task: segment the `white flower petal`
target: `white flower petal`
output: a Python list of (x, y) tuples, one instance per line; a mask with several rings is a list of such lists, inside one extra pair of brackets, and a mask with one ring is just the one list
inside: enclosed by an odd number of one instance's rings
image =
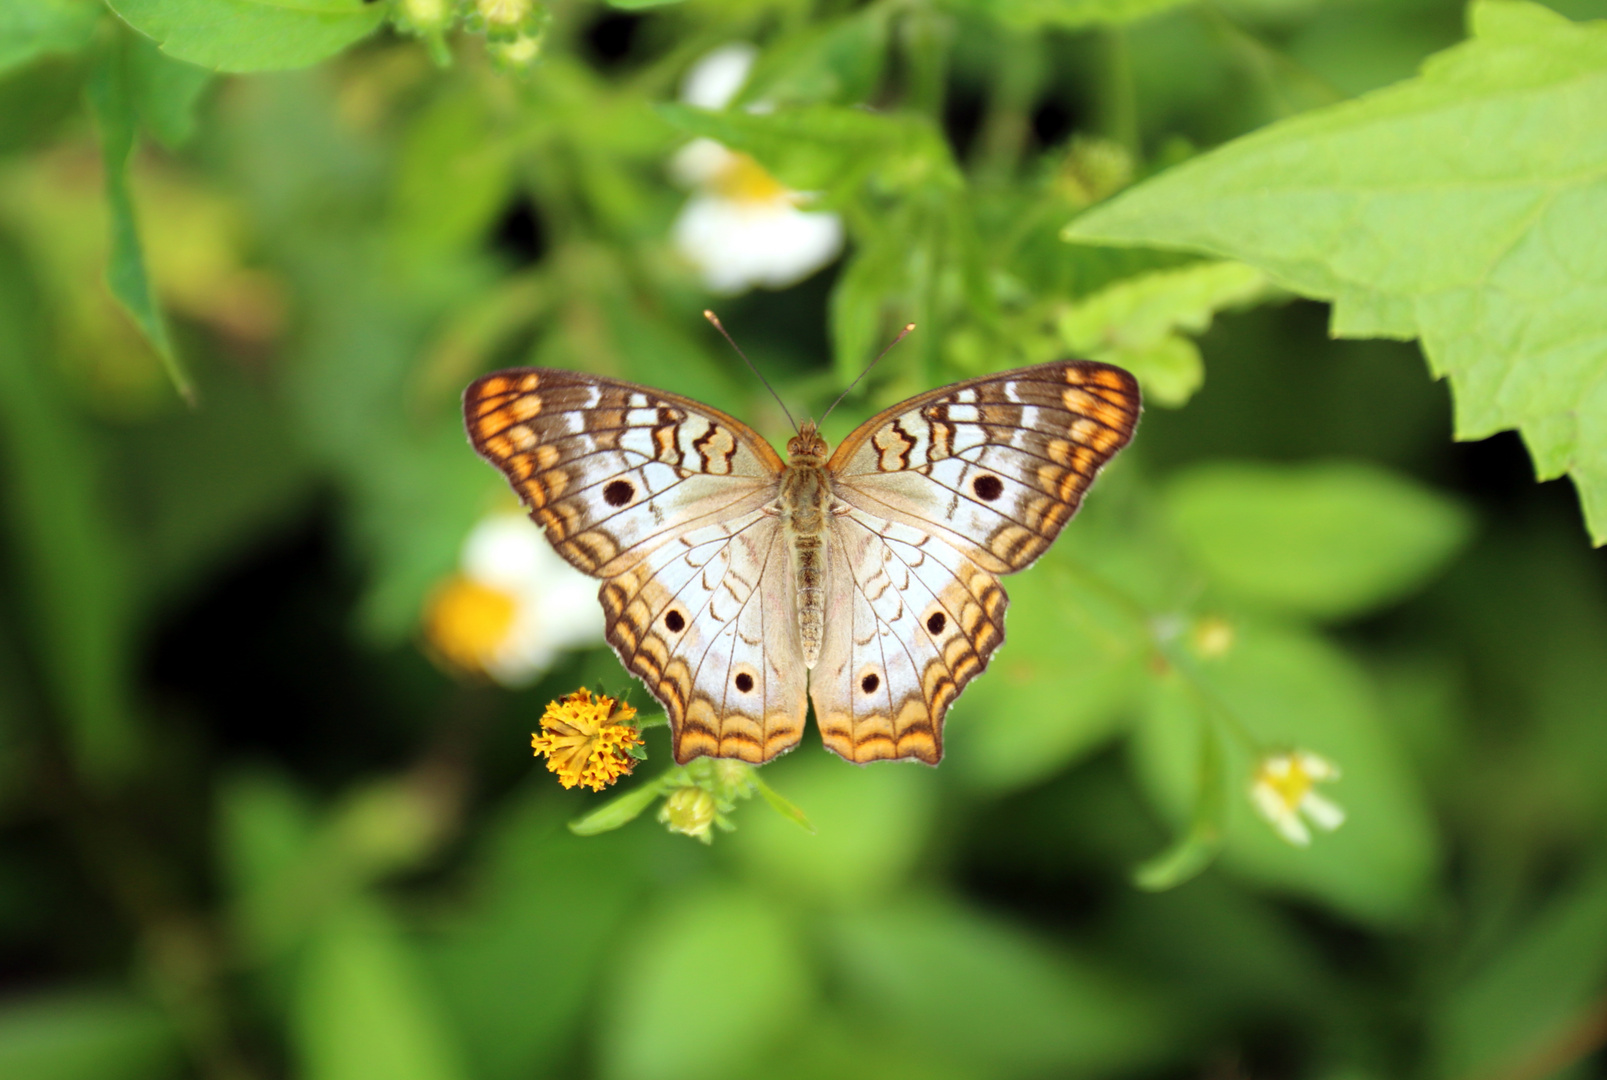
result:
[(534, 522), (521, 514), (507, 513), (488, 517), (475, 526), (464, 544), (461, 557), (462, 572), (470, 579), (492, 587), (515, 593), (521, 592), (529, 581), (542, 578), (553, 560), (563, 561), (551, 549)]
[(538, 527), (522, 514), (496, 514), (478, 524), (464, 543), (462, 570), (467, 578), (511, 595), (515, 601), (514, 617), (504, 639), (485, 664), (487, 672), (500, 683), (513, 688), (529, 684), (553, 663), (559, 651), (601, 643), (604, 635), (603, 615), (596, 599), (597, 583), (569, 565), (549, 545)]
[(512, 689), (518, 689), (529, 685), (551, 666), (556, 657), (556, 650), (538, 638), (520, 638), (510, 635), (510, 639), (496, 655), (488, 658), (485, 663), (486, 673), (502, 686)]
[(706, 286), (713, 292), (728, 294), (744, 291), (758, 284), (779, 289), (797, 282), (835, 258), (843, 245), (843, 226), (837, 215), (801, 211), (785, 198), (761, 202), (740, 202), (701, 193), (691, 197), (674, 224), (673, 237), (677, 249), (701, 271)]
[(699, 137), (680, 149), (671, 159), (669, 169), (672, 179), (685, 187), (695, 187), (713, 180), (729, 167), (736, 154), (721, 144), (711, 139)]
[(1288, 842), (1298, 847), (1308, 847), (1311, 842), (1311, 834), (1303, 822), (1295, 814), (1288, 814), (1273, 822), (1276, 829)]
[(1341, 774), (1338, 766), (1317, 754), (1307, 751), (1299, 751), (1296, 755), (1301, 768), (1313, 781), (1329, 781), (1338, 779)]
[(681, 101), (694, 106), (710, 109), (723, 109), (736, 95), (746, 81), (758, 52), (754, 45), (744, 42), (736, 42), (719, 47), (705, 55), (689, 70), (682, 84)]
[(1269, 822), (1275, 824), (1284, 818), (1294, 815), (1293, 809), (1287, 805), (1280, 793), (1268, 783), (1256, 783), (1251, 787), (1250, 796), (1253, 804), (1258, 812)]
[(1300, 804), (1300, 809), (1312, 823), (1325, 831), (1334, 832), (1346, 819), (1346, 814), (1340, 806), (1315, 792), (1308, 792), (1303, 798)]

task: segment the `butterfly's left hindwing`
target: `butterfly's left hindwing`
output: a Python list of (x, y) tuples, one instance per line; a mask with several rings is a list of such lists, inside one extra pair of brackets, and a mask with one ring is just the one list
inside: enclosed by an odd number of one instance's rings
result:
[(827, 583), (833, 598), (820, 660), (810, 681), (816, 713), (827, 746), (853, 762), (908, 757), (935, 763), (941, 755), (943, 719), (950, 704), (1003, 641), (1006, 596), (997, 576), (1023, 569), (1044, 552), (1076, 510), (1098, 471), (1131, 437), (1140, 411), (1139, 390), (1132, 376), (1118, 367), (1065, 360), (944, 387), (895, 406), (855, 429), (827, 463), (837, 502)]
[(771, 447), (739, 421), (688, 398), (628, 383), (559, 370), (515, 369), (484, 376), (464, 393), (465, 422), (474, 447), (504, 473), (554, 547), (577, 568), (604, 581), (598, 595), (606, 615), (606, 636), (627, 669), (641, 679), (667, 709), (679, 762), (703, 755), (764, 761), (797, 744), (806, 718), (805, 671), (786, 594), (788, 575), (775, 572), (780, 531), (776, 518), (760, 509), (775, 502), (782, 462)]

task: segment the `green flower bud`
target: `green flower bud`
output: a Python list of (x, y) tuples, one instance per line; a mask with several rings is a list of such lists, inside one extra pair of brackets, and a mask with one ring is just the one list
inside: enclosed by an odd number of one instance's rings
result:
[(714, 798), (706, 791), (697, 787), (682, 787), (673, 792), (661, 808), (657, 818), (671, 831), (693, 837), (704, 843), (711, 843), (710, 827), (716, 822), (717, 806)]

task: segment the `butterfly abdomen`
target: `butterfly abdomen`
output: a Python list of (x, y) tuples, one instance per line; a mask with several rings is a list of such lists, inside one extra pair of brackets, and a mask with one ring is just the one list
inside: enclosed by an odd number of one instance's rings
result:
[(781, 484), (781, 517), (792, 565), (792, 579), (796, 590), (800, 640), (806, 667), (813, 668), (819, 657), (824, 630), (825, 574), (825, 543), (831, 488), (824, 471), (820, 466), (791, 464), (785, 469)]

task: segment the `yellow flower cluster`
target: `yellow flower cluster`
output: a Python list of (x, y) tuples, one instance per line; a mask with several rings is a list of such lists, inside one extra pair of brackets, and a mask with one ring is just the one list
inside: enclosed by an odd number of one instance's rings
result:
[(637, 714), (633, 707), (601, 694), (594, 696), (584, 688), (559, 700), (549, 703), (541, 719), (542, 732), (531, 735), (535, 755), (547, 755), (547, 768), (556, 775), (565, 788), (584, 786), (598, 792), (631, 772), (635, 763), (631, 750), (644, 744), (640, 734), (630, 722)]

